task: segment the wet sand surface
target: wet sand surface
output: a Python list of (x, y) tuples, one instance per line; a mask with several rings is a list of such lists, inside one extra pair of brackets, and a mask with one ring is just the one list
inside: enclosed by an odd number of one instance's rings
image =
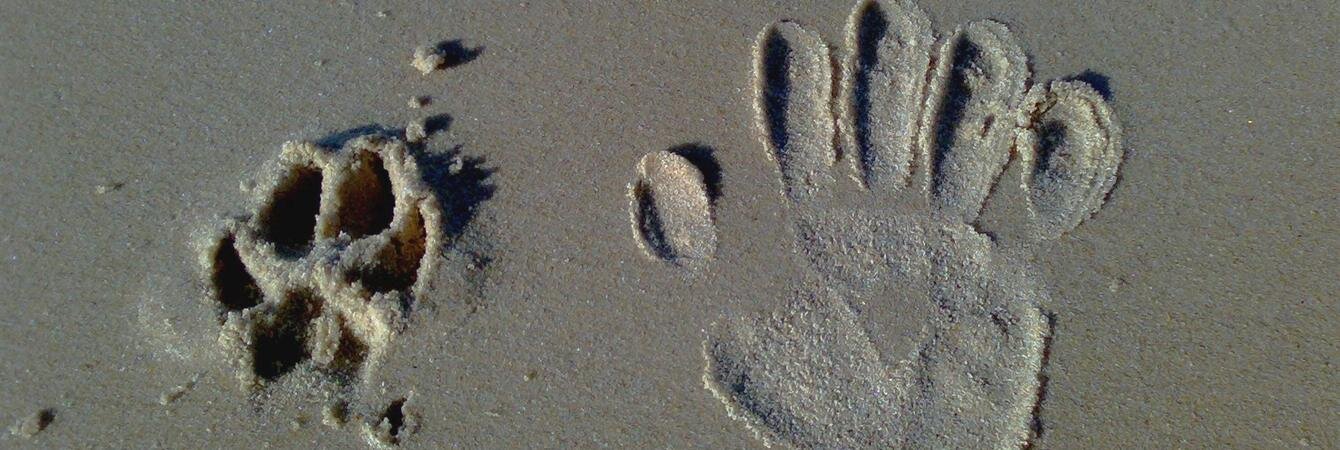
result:
[[(401, 447), (762, 447), (703, 385), (703, 343), (713, 323), (781, 308), (808, 275), (789, 228), (790, 214), (755, 123), (752, 56), (759, 31), (778, 19), (792, 19), (837, 44), (852, 2), (674, 2), (639, 6), (605, 2), (481, 2), (439, 3), (318, 1), (226, 5), (60, 2), (0, 6), (0, 281), (0, 424), (16, 426), (0, 440), (5, 447), (299, 447), (366, 448), (362, 427), (402, 397), (416, 428), (400, 436)], [(973, 19), (994, 19), (1009, 26), (1029, 56), (1034, 80), (1077, 77), (1105, 94), (1125, 134), (1119, 180), (1100, 211), (1066, 235), (1030, 252), (1025, 261), (1049, 294), (1043, 308), (1054, 317), (1037, 447), (1329, 447), (1340, 445), (1337, 319), (1340, 177), (1337, 54), (1328, 44), (1340, 38), (1340, 6), (1330, 3), (1187, 5), (1173, 0), (1144, 4), (921, 2), (940, 36)], [(354, 398), (348, 425), (324, 426), (323, 411), (339, 394), (244, 391), (220, 344), (193, 238), (222, 217), (252, 211), (245, 188), (288, 140), (315, 140), (368, 125), (397, 128), (430, 116), (442, 127), (423, 144), (430, 153), (462, 156), (481, 174), (461, 243), (476, 260), (447, 259), (435, 300), (413, 314)], [(644, 155), (690, 144), (708, 149), (720, 170), (714, 190), (715, 253), (695, 275), (647, 256), (629, 225), (629, 186)], [(453, 41), (478, 54), (425, 75), (411, 64), (415, 47)], [(406, 106), (415, 96), (431, 97), (420, 109)]]

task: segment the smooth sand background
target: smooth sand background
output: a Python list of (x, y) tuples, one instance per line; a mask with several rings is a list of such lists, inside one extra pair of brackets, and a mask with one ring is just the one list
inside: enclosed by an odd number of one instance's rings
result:
[[(333, 1), (220, 4), (144, 2), (3, 2), (0, 9), (0, 342), (0, 420), (5, 426), (44, 408), (55, 408), (55, 422), (31, 440), (5, 435), (0, 447), (247, 447), (366, 446), (355, 431), (321, 427), (319, 404), (279, 409), (249, 402), (222, 361), (174, 359), (137, 322), (137, 309), (149, 293), (187, 284), (196, 270), (188, 235), (217, 214), (243, 211), (239, 183), (277, 154), (281, 143), (374, 123), (395, 126), (422, 115), (447, 113), (455, 120), (433, 145), (484, 158), (498, 190), (480, 209), (480, 230), (494, 250), (481, 308), (462, 322), (421, 320), (400, 340), (381, 372), (390, 399), (412, 391), (424, 425), (406, 447), (756, 447), (759, 443), (701, 386), (703, 329), (723, 315), (772, 310), (788, 295), (804, 264), (793, 255), (775, 172), (756, 136), (749, 96), (750, 51), (759, 30), (774, 19), (797, 18), (836, 44), (851, 1), (769, 3), (665, 2), (643, 7), (613, 2), (470, 2), (425, 4)], [(1340, 447), (1339, 278), (1340, 151), (1339, 4), (1332, 2), (1110, 2), (1094, 5), (1054, 2), (923, 1), (940, 34), (971, 19), (994, 18), (1010, 24), (1031, 56), (1037, 81), (1094, 71), (1106, 78), (1126, 135), (1127, 159), (1107, 207), (1032, 261), (1052, 292), (1056, 321), (1040, 447)], [(626, 187), (642, 154), (689, 142), (713, 147), (724, 174), (717, 206), (719, 251), (705, 275), (691, 280), (643, 256), (629, 232)], [(413, 47), (449, 38), (485, 48), (474, 62), (424, 77), (407, 64)], [(166, 407), (159, 395), (201, 373), (197, 388)], [(434, 96), (424, 111), (405, 107), (410, 95)], [(117, 183), (123, 187), (97, 195), (96, 186)], [(183, 291), (180, 302), (199, 301), (194, 292)]]

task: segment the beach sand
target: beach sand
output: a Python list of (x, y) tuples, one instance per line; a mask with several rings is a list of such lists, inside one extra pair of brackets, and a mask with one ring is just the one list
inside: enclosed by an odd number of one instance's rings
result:
[[(810, 276), (792, 237), (791, 214), (755, 119), (754, 50), (761, 29), (780, 19), (795, 20), (837, 49), (853, 2), (660, 2), (438, 2), (314, 1), (225, 5), (62, 1), (0, 4), (0, 271), (0, 424), (13, 425), (0, 446), (22, 448), (361, 447), (394, 441), (404, 448), (759, 448), (764, 444), (704, 386), (704, 342), (719, 323), (783, 309)], [(1052, 320), (1033, 441), (1036, 448), (1340, 447), (1339, 333), (1340, 191), (1338, 85), (1340, 6), (1333, 2), (1187, 4), (1183, 2), (922, 2), (939, 36), (978, 18), (1006, 23), (1028, 56), (1034, 80), (1080, 78), (1104, 94), (1124, 132), (1118, 180), (1098, 212), (1067, 234), (1015, 255), (1046, 298), (1039, 306)], [(421, 297), (367, 372), (350, 382), (305, 369), (259, 390), (241, 386), (234, 347), (222, 342), (199, 242), (228, 217), (253, 213), (285, 141), (333, 142), (348, 130), (399, 132), (418, 120), (429, 171), (448, 174), (442, 190), (449, 244)], [(642, 248), (647, 237), (630, 231), (629, 192), (644, 154), (678, 148), (711, 154), (706, 180), (715, 250), (693, 241), (693, 268), (667, 263)], [(446, 59), (424, 63), (414, 49), (428, 45)], [(683, 220), (702, 228), (702, 212)]]

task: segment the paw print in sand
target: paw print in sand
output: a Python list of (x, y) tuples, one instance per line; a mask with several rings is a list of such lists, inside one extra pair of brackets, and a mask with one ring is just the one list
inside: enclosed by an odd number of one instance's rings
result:
[(285, 143), (276, 168), (256, 188), (263, 193), (255, 215), (229, 221), (221, 228), (201, 257), (223, 327), (219, 338), (236, 367), (242, 385), (257, 387), (297, 372), (347, 385), (366, 380), (391, 340), (403, 329), (408, 312), (438, 262), (433, 250), (442, 248), (441, 206), (426, 185), (406, 144), (393, 136), (369, 135), (348, 140), (339, 150), (305, 142)]
[[(802, 293), (772, 314), (730, 318), (712, 328), (704, 345), (706, 387), (763, 441), (805, 448), (1006, 448), (1026, 446), (1033, 439), (1050, 321), (1040, 308), (1046, 296), (1029, 267), (1014, 256), (1068, 232), (1099, 209), (1113, 185), (1121, 158), (1118, 128), (1104, 99), (1086, 83), (1062, 80), (1031, 86), (1026, 54), (1005, 26), (994, 21), (974, 21), (937, 41), (925, 14), (906, 1), (859, 1), (848, 21), (845, 50), (832, 65), (827, 43), (817, 34), (789, 21), (774, 23), (760, 34), (755, 57), (756, 107), (764, 144), (780, 170), (783, 197), (789, 204), (799, 251), (811, 270)], [(979, 218), (985, 205), (1019, 211), (993, 230)], [(851, 160), (851, 184), (832, 174), (839, 159)]]

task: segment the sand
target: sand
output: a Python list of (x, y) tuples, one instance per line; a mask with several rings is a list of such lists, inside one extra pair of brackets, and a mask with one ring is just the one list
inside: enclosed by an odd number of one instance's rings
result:
[[(1025, 439), (1036, 447), (1340, 447), (1338, 6), (1330, 2), (1190, 4), (1181, 3), (920, 2), (926, 18), (894, 14), (909, 36), (974, 34), (974, 24), (1001, 23), (1026, 59), (1029, 80), (992, 99), (964, 107), (1028, 112), (1024, 127), (995, 119), (976, 146), (941, 145), (909, 120), (919, 56), (864, 74), (858, 8), (851, 1), (729, 4), (688, 1), (643, 6), (610, 2), (293, 2), (255, 5), (44, 2), (0, 7), (0, 447), (762, 447), (765, 442), (819, 445), (873, 435), (872, 442), (928, 442), (889, 437), (908, 430), (955, 430), (952, 442), (981, 442), (937, 410), (953, 407), (942, 395), (971, 391), (895, 388), (903, 355), (933, 347), (929, 362), (983, 360), (1009, 411), (965, 409), (1002, 422), (978, 438)], [(434, 267), (413, 282), (413, 301), (385, 301), (380, 311), (398, 313), (380, 333), (362, 306), (340, 293), (333, 309), (365, 322), (378, 346), (356, 370), (341, 353), (339, 320), (302, 307), (292, 317), (311, 319), (312, 332), (227, 334), (203, 238), (233, 218), (259, 218), (274, 197), (286, 141), (337, 157), (368, 135), (413, 154), (441, 215), (426, 234), (442, 240), (426, 253)], [(759, 123), (758, 37), (781, 19), (836, 63), (799, 75), (814, 80), (791, 105), (809, 122), (796, 160), (772, 147)], [(749, 417), (752, 411), (795, 411), (785, 389), (761, 397), (733, 397), (711, 368), (793, 367), (760, 380), (827, 380), (822, 385), (911, 393), (929, 404), (890, 416), (910, 418), (900, 426), (859, 417), (850, 411), (905, 411), (897, 396), (812, 397), (827, 420), (800, 415), (785, 425)], [(286, 296), (269, 292), (311, 279), (332, 294), (357, 285), (342, 273), (377, 227), (333, 225), (310, 257), (250, 271), (260, 292), (254, 324), (275, 324), (261, 312), (282, 310)], [(967, 340), (985, 325), (966, 325), (962, 338), (918, 348), (936, 322), (923, 319), (945, 309), (911, 297), (1000, 301), (1005, 335), (1019, 337)], [(319, 336), (297, 346), (298, 363), (248, 365), (246, 336)], [(672, 252), (649, 251), (639, 227), (638, 183)], [(941, 52), (939, 45), (871, 44), (878, 56)], [(1013, 158), (992, 149), (1004, 131), (1022, 129)], [(829, 434), (793, 424), (848, 423), (857, 434)], [(964, 370), (941, 363), (927, 374), (961, 382)], [(1061, 140), (1031, 120), (1069, 123)], [(947, 165), (918, 159), (919, 148), (942, 152)], [(1087, 155), (1042, 168), (1043, 155)], [(1000, 37), (995, 25), (978, 25), (983, 42)], [(1009, 341), (1015, 352), (971, 351)], [(414, 64), (416, 47), (432, 66), (427, 74)], [(980, 293), (934, 287), (971, 283)], [(331, 160), (330, 173), (358, 172)], [(284, 232), (256, 242), (292, 242)]]
[(649, 257), (692, 270), (700, 269), (710, 262), (716, 249), (716, 233), (708, 187), (702, 170), (686, 157), (673, 151), (666, 150), (647, 154), (638, 162), (636, 179), (629, 185), (630, 219), (637, 243)]

